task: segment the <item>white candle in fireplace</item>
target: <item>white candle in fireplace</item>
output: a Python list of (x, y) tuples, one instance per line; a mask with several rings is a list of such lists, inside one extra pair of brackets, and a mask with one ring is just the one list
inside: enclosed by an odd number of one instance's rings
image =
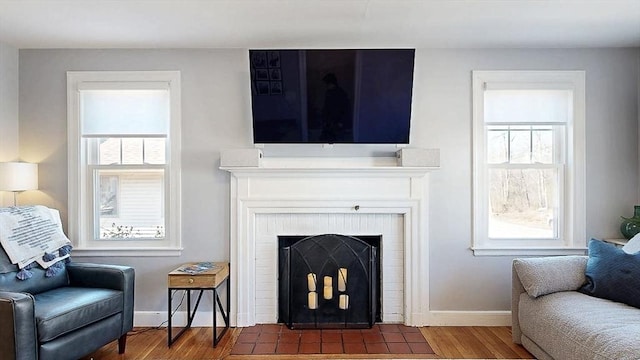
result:
[(314, 310), (317, 309), (318, 305), (317, 293), (314, 291), (308, 293), (308, 307), (310, 310)]
[(337, 278), (338, 276), (338, 291), (343, 292), (347, 291), (346, 290), (347, 274), (347, 269), (345, 268), (339, 268)]
[(339, 296), (339, 308), (343, 310), (344, 310), (348, 309), (349, 305), (349, 295), (345, 295), (343, 294)]
[(315, 292), (316, 290), (316, 274), (314, 273), (310, 273), (307, 275), (308, 283), (308, 290), (311, 292)]
[(332, 299), (333, 295), (333, 287), (331, 286), (324, 286), (324, 288), (323, 295), (324, 299), (328, 300)]
[(324, 282), (323, 295), (324, 299), (328, 300), (332, 299), (333, 295), (333, 285), (332, 277), (328, 276), (324, 276)]

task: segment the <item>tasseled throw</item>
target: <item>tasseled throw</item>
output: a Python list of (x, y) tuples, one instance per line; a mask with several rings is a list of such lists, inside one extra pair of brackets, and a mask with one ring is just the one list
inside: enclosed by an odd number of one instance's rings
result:
[(55, 259), (56, 257), (55, 255), (51, 253), (47, 253), (45, 252), (42, 259), (46, 262), (50, 261)]
[[(61, 257), (71, 253), (72, 247), (71, 245), (65, 245), (59, 249), (59, 256), (61, 256)], [(70, 257), (69, 257), (64, 260), (65, 263), (69, 263), (70, 261)]]
[(56, 275), (62, 271), (63, 271), (64, 267), (64, 262), (60, 261), (52, 265), (47, 269), (45, 273), (45, 277), (51, 277)]
[(19, 280), (25, 280), (31, 278), (33, 275), (34, 274), (30, 271), (28, 271), (32, 268), (32, 264), (34, 263), (31, 263), (26, 266), (17, 273), (16, 276)]

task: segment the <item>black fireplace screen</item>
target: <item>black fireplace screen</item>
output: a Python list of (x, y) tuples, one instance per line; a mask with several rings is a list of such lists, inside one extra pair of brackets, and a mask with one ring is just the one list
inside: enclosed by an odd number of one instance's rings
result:
[(380, 266), (379, 256), (380, 236), (353, 236), (326, 234), (306, 237), (284, 236), (279, 237), (279, 308), (278, 321), (285, 324), (290, 328), (362, 328), (371, 327), (376, 321), (380, 321)]

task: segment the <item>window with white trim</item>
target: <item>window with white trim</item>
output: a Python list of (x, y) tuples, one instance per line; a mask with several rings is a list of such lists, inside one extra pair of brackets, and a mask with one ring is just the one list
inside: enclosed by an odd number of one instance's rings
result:
[(585, 109), (585, 75), (583, 71), (473, 71), (473, 162), (474, 166), (473, 185), (473, 250), (475, 255), (533, 255), (583, 253), (585, 246)]
[(74, 253), (98, 256), (129, 255), (178, 255), (180, 250), (180, 73), (176, 71), (101, 71), (95, 72), (67, 72), (69, 183), (69, 233), (75, 244)]

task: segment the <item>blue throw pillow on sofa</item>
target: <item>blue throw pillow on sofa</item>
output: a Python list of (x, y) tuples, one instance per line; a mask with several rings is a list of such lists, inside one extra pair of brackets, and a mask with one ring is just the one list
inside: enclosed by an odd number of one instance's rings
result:
[(640, 252), (633, 254), (629, 254), (611, 244), (593, 239), (589, 241), (589, 256), (586, 267), (585, 274), (587, 283), (578, 290), (585, 294), (627, 304), (636, 307), (640, 308)]

